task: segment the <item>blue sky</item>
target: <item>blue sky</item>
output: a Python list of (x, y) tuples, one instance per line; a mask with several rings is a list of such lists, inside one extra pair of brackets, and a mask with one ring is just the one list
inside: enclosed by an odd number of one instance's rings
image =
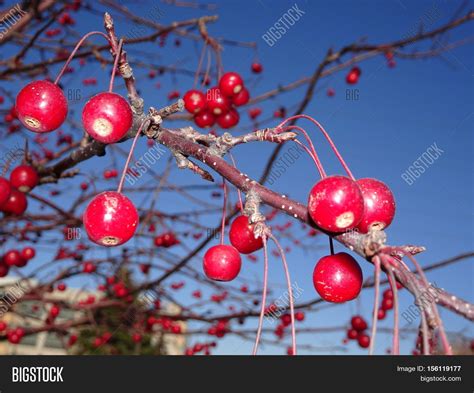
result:
[[(375, 177), (387, 183), (393, 190), (397, 204), (397, 216), (388, 231), (390, 244), (414, 244), (427, 246), (427, 251), (418, 257), (423, 266), (473, 249), (473, 214), (474, 186), (472, 157), (474, 152), (472, 129), (474, 115), (473, 100), (474, 57), (471, 44), (446, 51), (442, 57), (418, 60), (396, 59), (396, 68), (388, 68), (382, 55), (361, 63), (362, 75), (357, 85), (359, 100), (346, 100), (345, 70), (319, 82), (324, 89), (316, 94), (305, 112), (320, 121), (330, 133), (356, 177)], [(300, 1), (296, 4), (305, 14), (270, 48), (261, 37), (295, 2), (260, 0), (256, 1), (217, 1), (218, 11), (206, 11), (160, 5), (164, 12), (160, 22), (164, 24), (215, 12), (220, 15), (218, 22), (209, 26), (209, 33), (213, 36), (258, 43), (258, 50), (226, 46), (223, 55), (224, 68), (242, 73), (253, 96), (311, 74), (330, 47), (337, 49), (364, 38), (368, 43), (381, 43), (398, 39), (416, 31), (422, 20), (427, 31), (448, 22), (461, 2), (455, 1)], [(309, 159), (302, 156), (271, 187), (300, 201), (305, 201), (309, 190), (318, 179)], [(465, 299), (474, 300), (472, 259), (428, 274), (431, 281)], [(311, 278), (314, 264), (327, 251), (325, 239), (320, 242), (322, 250), (302, 251), (294, 247), (288, 258), (293, 279), (304, 289), (300, 300), (316, 298)], [(358, 310), (368, 317), (372, 307), (372, 290), (367, 290), (358, 301), (311, 314), (303, 326), (340, 326), (348, 322), (352, 311)], [(183, 93), (192, 86), (192, 77), (167, 75), (160, 79), (161, 89), (156, 89), (145, 77), (146, 71), (136, 68), (141, 93), (149, 106), (160, 107), (167, 103), (166, 93), (175, 88)], [(186, 68), (195, 70), (200, 47), (185, 41), (180, 48), (145, 44), (141, 49), (154, 51), (158, 57), (157, 64), (172, 64), (178, 61)], [(108, 77), (98, 65), (91, 65), (64, 79), (67, 88), (80, 88), (84, 97), (108, 86)], [(261, 144), (249, 144), (235, 149), (235, 156), (242, 171), (257, 179), (273, 146)], [(401, 176), (434, 142), (444, 153), (411, 186), (406, 183)], [(304, 86), (260, 105), (266, 119), (281, 105), (291, 107), (300, 101), (306, 91)], [(310, 124), (300, 123), (306, 126), (329, 173), (342, 172), (323, 139)], [(219, 345), (215, 353), (249, 354), (251, 343), (227, 337)], [(344, 332), (334, 334), (300, 335), (297, 341), (322, 346), (341, 342)], [(472, 324), (445, 310), (440, 311), (449, 330), (473, 333)], [(181, 212), (189, 207), (183, 199), (170, 193), (160, 196), (160, 210)], [(77, 30), (83, 33), (103, 28), (100, 17), (82, 17), (77, 16)], [(276, 293), (283, 291), (284, 278), (280, 262), (271, 260), (271, 281)], [(95, 158), (79, 166), (82, 172), (90, 174), (107, 166), (108, 158)], [(173, 170), (170, 179), (178, 184), (201, 183), (194, 175)], [(122, 2), (144, 17), (153, 9), (148, 1)], [(447, 37), (452, 41), (473, 35), (472, 23), (451, 31)], [(243, 279), (261, 278), (261, 263), (244, 265)], [(256, 53), (265, 70), (258, 78), (250, 74), (249, 67)], [(383, 353), (390, 343), (390, 335), (380, 334), (376, 352)], [(84, 88), (79, 81), (90, 76), (98, 77), (99, 87)], [(128, 34), (132, 26), (116, 18), (118, 35)], [(402, 311), (412, 303), (413, 298), (404, 290), (401, 295)], [(407, 52), (430, 48), (432, 41), (407, 47)], [(59, 187), (66, 191), (60, 202), (68, 204), (67, 188), (79, 181), (68, 181)], [(402, 341), (402, 351), (408, 353), (412, 347), (414, 338)], [(265, 345), (261, 353), (282, 353), (282, 349)], [(19, 82), (1, 82), (1, 86), (14, 90), (20, 87)], [(335, 98), (326, 97), (324, 88), (331, 86), (336, 90)], [(371, 265), (362, 262), (365, 277), (372, 275)], [(15, 144), (15, 137), (1, 142), (4, 149)], [(352, 343), (346, 347), (349, 353), (363, 353)], [(136, 156), (146, 152), (146, 144), (141, 140)], [(165, 160), (161, 160), (154, 168), (158, 173), (164, 169)], [(74, 107), (76, 120), (80, 120), (81, 104)], [(186, 299), (194, 287), (190, 283), (182, 295)], [(241, 124), (250, 125), (247, 115), (241, 112)], [(207, 225), (213, 227), (219, 218), (213, 215)], [(391, 314), (381, 325), (391, 327)], [(245, 328), (256, 326), (256, 319), (246, 323)], [(48, 258), (48, 247), (44, 247), (41, 258)], [(76, 285), (96, 285), (79, 279)], [(200, 269), (200, 260), (196, 259), (191, 266)], [(121, 80), (116, 91), (125, 92)], [(117, 155), (120, 169), (124, 159)], [(135, 55), (130, 51), (132, 66)], [(210, 193), (202, 193), (205, 199)]]

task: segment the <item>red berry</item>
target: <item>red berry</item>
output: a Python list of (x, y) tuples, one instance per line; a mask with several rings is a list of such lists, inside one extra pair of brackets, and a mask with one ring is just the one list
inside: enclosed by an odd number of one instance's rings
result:
[(224, 95), (229, 97), (233, 96), (241, 91), (244, 86), (243, 81), (239, 74), (232, 72), (228, 72), (223, 75), (220, 79), (219, 84), (219, 88)]
[(232, 101), (233, 105), (237, 106), (241, 106), (247, 104), (250, 98), (250, 96), (248, 91), (246, 88), (242, 88), (242, 90), (237, 94), (232, 97)]
[(53, 319), (57, 317), (59, 315), (60, 311), (60, 307), (57, 305), (53, 305), (50, 309), (49, 314)]
[(362, 348), (368, 348), (370, 344), (370, 338), (368, 335), (364, 334), (359, 334), (358, 338), (357, 338), (359, 346)]
[(13, 188), (12, 187), (11, 193), (8, 199), (5, 203), (0, 206), (0, 210), (1, 210), (5, 213), (15, 215), (22, 215), (26, 211), (28, 203), (25, 194)]
[(32, 131), (41, 133), (53, 131), (61, 126), (64, 122), (66, 118), (68, 110), (68, 104), (63, 92), (59, 87), (51, 82), (44, 80), (40, 80), (29, 83), (19, 93), (16, 99), (16, 110), (18, 118), (25, 127)]
[(128, 241), (133, 236), (138, 225), (139, 218), (137, 210), (133, 204), (127, 197), (120, 193), (112, 191), (106, 191), (96, 196), (88, 205), (84, 213), (83, 220), (85, 229), (91, 241), (97, 244), (105, 246), (115, 246), (120, 245)]
[(367, 178), (356, 180), (362, 193), (364, 200), (364, 212), (361, 220), (357, 227), (360, 233), (368, 233), (370, 229), (378, 230), (382, 230), (389, 226), (394, 218), (396, 206), (393, 195), (389, 188), (383, 183), (375, 179)]
[(361, 71), (359, 67), (355, 66), (349, 72), (346, 77), (346, 82), (349, 84), (356, 84), (358, 81), (361, 74)]
[(0, 206), (6, 202), (8, 200), (11, 193), (11, 186), (10, 182), (6, 179), (2, 177), (0, 177)]
[(2, 260), (0, 264), (0, 277), (4, 277), (8, 275), (9, 271), (9, 266), (6, 265)]
[(357, 330), (353, 329), (349, 329), (347, 332), (347, 337), (352, 340), (355, 339), (357, 339), (358, 335), (359, 334)]
[(390, 289), (386, 289), (383, 293), (383, 298), (386, 298), (393, 299), (393, 291)]
[(66, 285), (63, 283), (59, 283), (57, 287), (58, 291), (62, 291), (61, 292), (66, 290)]
[(355, 316), (351, 318), (351, 327), (357, 331), (362, 331), (366, 329), (367, 329), (367, 323), (363, 317), (359, 316)]
[(132, 336), (132, 340), (136, 343), (138, 343), (142, 341), (142, 335), (138, 333), (134, 333)]
[(386, 311), (383, 309), (379, 309), (377, 313), (377, 319), (379, 320), (383, 320), (386, 316)]
[(239, 253), (233, 246), (225, 245), (218, 245), (210, 248), (204, 255), (203, 264), (204, 271), (207, 277), (213, 280), (220, 281), (230, 281), (236, 278), (240, 271), (241, 267), (241, 258)]
[(31, 247), (26, 247), (22, 250), (21, 254), (22, 258), (26, 260), (29, 260), (35, 257), (36, 253), (35, 249)]
[(231, 108), (229, 111), (217, 117), (217, 122), (220, 127), (224, 129), (232, 128), (233, 127), (238, 124), (240, 118), (239, 114), (235, 109)]
[(96, 268), (96, 266), (91, 262), (85, 262), (83, 265), (83, 272), (89, 274), (95, 272)]
[(231, 243), (240, 253), (245, 254), (249, 254), (262, 248), (263, 246), (263, 241), (261, 237), (256, 238), (254, 232), (254, 224), (250, 224), (247, 216), (241, 215), (234, 220), (231, 225), (229, 233), (229, 238)]
[(318, 294), (326, 301), (338, 303), (352, 300), (358, 296), (361, 290), (363, 278), (361, 268), (355, 259), (347, 253), (342, 252), (337, 254), (323, 257), (318, 262), (315, 267), (313, 275), (313, 283)]
[(3, 263), (9, 267), (14, 266), (20, 266), (18, 267), (24, 266), (24, 260), (21, 255), (21, 253), (17, 250), (10, 250), (4, 255), (3, 259)]
[(332, 97), (334, 96), (336, 92), (335, 92), (334, 88), (328, 88), (327, 91), (327, 95), (328, 97)]
[(17, 189), (22, 192), (28, 192), (34, 188), (39, 182), (39, 177), (37, 171), (33, 167), (26, 165), (22, 165), (15, 168), (11, 173), (10, 177), (10, 181), (11, 185)]
[(253, 62), (255, 63), (252, 63), (251, 68), (252, 72), (258, 74), (262, 72), (263, 71), (263, 67), (261, 63), (257, 62)]
[(204, 111), (200, 111), (196, 116), (195, 114), (194, 120), (196, 125), (202, 128), (211, 127), (215, 124), (215, 117), (211, 112), (207, 110), (202, 110)]
[(382, 301), (382, 303), (381, 308), (386, 311), (392, 309), (393, 307), (393, 300), (389, 298), (384, 298)]
[(228, 111), (230, 107), (230, 101), (226, 98), (218, 87), (214, 87), (209, 89), (207, 93), (207, 104), (209, 111), (215, 115), (219, 115), (224, 114)]
[(0, 332), (1, 332), (5, 331), (7, 327), (7, 323), (3, 321), (0, 321)]
[(184, 96), (183, 98), (186, 110), (191, 113), (195, 114), (203, 110), (206, 106), (206, 98), (204, 94), (200, 91), (196, 90), (189, 90)]
[(91, 98), (84, 106), (82, 114), (82, 122), (87, 133), (96, 140), (103, 143), (113, 143), (121, 140), (132, 126), (133, 116), (130, 106), (126, 100), (118, 94), (106, 92), (102, 92)]
[(298, 321), (303, 321), (305, 319), (305, 315), (304, 312), (296, 312), (295, 315), (295, 319)]
[(314, 185), (309, 195), (308, 208), (310, 216), (319, 227), (330, 232), (339, 232), (353, 228), (358, 224), (363, 216), (364, 210), (364, 206), (363, 197), (357, 183), (346, 177), (337, 175), (324, 178)]

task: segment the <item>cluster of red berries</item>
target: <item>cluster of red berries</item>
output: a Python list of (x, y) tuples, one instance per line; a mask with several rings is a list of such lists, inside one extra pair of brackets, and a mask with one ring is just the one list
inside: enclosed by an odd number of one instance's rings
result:
[(188, 356), (192, 356), (200, 353), (201, 352), (205, 355), (207, 356), (211, 354), (210, 349), (211, 348), (213, 348), (217, 346), (217, 342), (211, 342), (209, 343), (197, 343), (193, 345), (195, 346), (186, 349), (185, 351), (185, 355)]
[(22, 267), (26, 266), (28, 262), (35, 257), (36, 253), (35, 249), (31, 247), (25, 247), (21, 252), (15, 249), (11, 249), (4, 254), (0, 261), (0, 277), (4, 277), (8, 275), (10, 268), (14, 266), (18, 267)]
[(244, 86), (244, 82), (239, 74), (234, 72), (227, 72), (220, 79), (218, 87), (209, 88), (206, 95), (202, 92), (198, 90), (190, 90), (185, 94), (183, 98), (186, 110), (192, 114), (196, 125), (203, 128), (212, 127), (216, 122), (221, 128), (226, 129), (233, 127), (238, 124), (240, 117), (239, 113), (234, 107), (245, 105), (249, 100), (249, 92)]
[(26, 165), (21, 165), (15, 168), (14, 168), (10, 175), (10, 179), (8, 180), (0, 176), (0, 210), (6, 214), (21, 215), (24, 213), (27, 207), (27, 199), (24, 193), (31, 191), (39, 182), (39, 177), (37, 172), (33, 167)]
[[(310, 193), (308, 203), (308, 210), (311, 217), (317, 226), (330, 233), (339, 233), (352, 230), (364, 234), (372, 230), (382, 230), (390, 225), (395, 215), (395, 203), (393, 195), (389, 188), (383, 183), (375, 179), (366, 178), (355, 181), (347, 177), (341, 176), (332, 176), (324, 178), (313, 187)], [(317, 291), (323, 299), (332, 302), (344, 302), (356, 298), (360, 292), (363, 278), (361, 269), (356, 260), (347, 253), (339, 253), (321, 258), (316, 265), (313, 275), (313, 282)]]
[(173, 232), (166, 232), (155, 237), (154, 240), (154, 245), (158, 247), (169, 248), (176, 245), (180, 244), (180, 241)]
[[(285, 333), (285, 329), (291, 325), (291, 318), (290, 314), (283, 314), (280, 318), (280, 322), (276, 327), (274, 333), (280, 340), (283, 339)], [(295, 320), (300, 322), (304, 320), (305, 316), (304, 312), (298, 311), (299, 312), (295, 312)]]
[(232, 245), (227, 245), (223, 244), (211, 247), (204, 255), (203, 263), (204, 271), (207, 277), (213, 280), (220, 281), (230, 281), (236, 278), (240, 271), (241, 267), (241, 254), (249, 254), (262, 248), (263, 244), (262, 238), (256, 238), (254, 232), (254, 224), (251, 224), (247, 216), (242, 215), (236, 218), (231, 225), (229, 235), (230, 241)]
[(208, 335), (215, 336), (218, 338), (223, 338), (229, 331), (229, 321), (226, 319), (221, 319), (208, 329)]
[(25, 334), (25, 330), (21, 327), (17, 327), (17, 328), (7, 330), (6, 333), (6, 337), (8, 341), (12, 344), (19, 344), (23, 338)]
[(361, 348), (368, 348), (370, 344), (370, 336), (365, 333), (365, 332), (368, 327), (367, 323), (362, 316), (355, 316), (351, 318), (351, 326), (347, 332), (347, 340), (357, 340), (358, 344)]
[[(18, 118), (27, 129), (39, 133), (50, 132), (60, 127), (66, 119), (68, 111), (68, 105), (63, 90), (57, 85), (45, 79), (28, 83), (18, 94), (16, 100), (16, 111)], [(103, 143), (113, 143), (122, 139), (131, 127), (133, 120), (133, 115), (129, 104), (122, 96), (111, 92), (101, 92), (91, 98), (84, 106), (82, 114), (82, 120), (84, 128), (89, 135), (96, 140)]]
[(166, 317), (163, 317), (157, 318), (153, 316), (149, 316), (147, 320), (147, 324), (149, 328), (150, 329), (151, 329), (155, 326), (160, 326), (164, 332), (165, 331), (175, 334), (181, 334), (182, 332), (182, 327), (180, 323)]

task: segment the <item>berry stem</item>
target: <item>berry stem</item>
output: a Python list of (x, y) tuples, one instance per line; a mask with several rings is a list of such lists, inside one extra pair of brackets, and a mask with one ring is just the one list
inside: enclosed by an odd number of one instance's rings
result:
[(193, 85), (193, 89), (196, 87), (198, 79), (202, 66), (203, 61), (206, 51), (207, 46), (207, 42), (205, 41), (200, 55), (198, 65), (195, 74)]
[(114, 62), (113, 68), (110, 80), (109, 89), (109, 93), (112, 93), (113, 91), (113, 86), (117, 68), (119, 59), (121, 52), (123, 43), (123, 39), (120, 39), (117, 50), (116, 55)]
[(398, 292), (395, 277), (393, 272), (393, 268), (386, 262), (385, 258), (382, 258), (382, 262), (387, 272), (388, 277), (391, 289), (393, 294), (394, 316), (393, 339), (393, 344), (392, 355), (400, 355), (399, 344), (399, 315), (398, 311), (399, 307), (398, 302)]
[(122, 192), (124, 182), (126, 173), (131, 160), (131, 158), (133, 155), (134, 150), (136, 146), (137, 141), (146, 122), (151, 122), (151, 120), (150, 119), (146, 119), (141, 123), (136, 135), (135, 136), (128, 156), (122, 173), (117, 192), (120, 193)]
[(261, 308), (260, 312), (258, 325), (255, 342), (253, 350), (252, 355), (256, 355), (257, 353), (260, 340), (265, 312), (266, 304), (267, 289), (268, 271), (268, 257), (267, 242), (267, 238), (265, 234), (262, 237), (264, 253), (264, 267), (263, 286), (261, 304)]
[[(435, 315), (436, 321), (438, 325), (442, 343), (446, 355), (453, 355), (452, 350), (444, 328), (443, 323), (441, 319), (438, 311), (436, 302), (434, 302), (432, 307)], [(415, 266), (419, 275), (428, 290), (430, 285), (423, 270), (419, 264), (413, 256), (409, 253), (405, 253)]]
[(222, 245), (224, 244), (225, 224), (226, 216), (227, 196), (227, 187), (226, 182), (224, 177), (222, 178), (223, 182), (223, 194), (224, 192), (223, 199), (222, 217), (221, 222), (221, 229), (220, 244)]
[[(239, 207), (242, 214), (244, 210), (242, 198), (240, 189), (238, 187), (237, 190), (239, 203)], [(233, 166), (237, 169), (235, 160), (232, 154), (232, 153), (229, 152), (229, 155), (231, 159)]]
[(280, 244), (274, 235), (270, 233), (269, 236), (274, 242), (279, 252), (282, 259), (288, 289), (288, 293), (290, 310), (291, 325), (292, 347), (292, 355), (296, 355), (296, 339), (294, 307), (294, 301), (292, 288), (290, 275), (289, 270), (284, 251)]
[(380, 283), (380, 279), (381, 263), (380, 258), (377, 254), (373, 259), (374, 267), (374, 307), (373, 311), (372, 320), (371, 336), (369, 350), (369, 355), (373, 355), (375, 346), (375, 340), (377, 327), (378, 315), (379, 299)]
[(86, 39), (93, 35), (99, 35), (104, 37), (109, 43), (112, 46), (111, 42), (108, 36), (105, 34), (101, 32), (97, 31), (93, 31), (88, 33), (81, 38), (76, 45), (74, 49), (71, 53), (69, 57), (63, 66), (56, 79), (53, 83), (57, 85), (62, 76), (78, 50), (83, 43)]
[(315, 124), (320, 130), (324, 136), (327, 140), (330, 146), (346, 172), (351, 179), (355, 180), (354, 176), (345, 162), (334, 143), (327, 132), (318, 121), (309, 116), (301, 114), (301, 115), (292, 116), (283, 121), (277, 128), (281, 127), (289, 121), (298, 119), (303, 118), (309, 120)]
[(290, 125), (281, 130), (280, 132), (286, 131), (294, 129), (297, 130), (302, 133), (309, 144), (311, 149), (311, 151), (305, 146), (300, 143), (300, 147), (301, 145), (313, 159), (317, 168), (320, 173), (321, 178), (327, 177), (322, 164), (319, 158), (313, 143), (311, 139), (305, 130), (301, 127), (294, 125)]
[(329, 240), (330, 250), (331, 255), (334, 255), (334, 247), (333, 240), (332, 236), (328, 236)]

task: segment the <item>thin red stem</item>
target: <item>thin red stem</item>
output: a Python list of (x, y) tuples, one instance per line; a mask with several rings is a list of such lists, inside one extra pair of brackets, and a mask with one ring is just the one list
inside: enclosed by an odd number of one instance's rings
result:
[(256, 355), (257, 353), (260, 340), (265, 312), (266, 304), (267, 289), (268, 279), (268, 260), (267, 239), (265, 234), (262, 238), (263, 242), (264, 256), (264, 267), (263, 286), (261, 303), (261, 307), (257, 331), (256, 338), (253, 350), (252, 355)]
[(288, 122), (292, 120), (296, 120), (302, 118), (307, 119), (314, 123), (320, 130), (324, 136), (327, 140), (330, 146), (346, 172), (351, 179), (355, 180), (354, 176), (345, 162), (334, 143), (327, 132), (321, 124), (317, 121), (311, 117), (306, 115), (297, 115), (288, 118), (281, 123), (278, 127), (281, 127)]
[(126, 173), (135, 149), (138, 138), (140, 135), (145, 123), (150, 122), (150, 120), (148, 119), (142, 122), (132, 143), (132, 145), (123, 170), (119, 184), (117, 191), (119, 193), (123, 192), (122, 191)]
[(221, 222), (221, 229), (220, 244), (222, 245), (224, 244), (225, 224), (226, 217), (227, 197), (227, 187), (226, 182), (224, 177), (222, 178), (223, 182), (223, 194), (224, 192), (223, 201), (222, 217)]
[(392, 355), (400, 355), (399, 344), (399, 313), (398, 292), (396, 282), (392, 267), (386, 261), (384, 257), (382, 257), (382, 262), (386, 269), (388, 276), (389, 281), (393, 296), (394, 323), (393, 332), (393, 344)]
[(280, 244), (274, 235), (270, 233), (269, 236), (274, 242), (281, 256), (285, 274), (288, 289), (288, 293), (290, 309), (291, 326), (292, 346), (292, 354), (296, 356), (296, 337), (294, 307), (294, 300), (289, 270), (284, 251)]
[(118, 46), (114, 63), (110, 81), (109, 88), (109, 93), (112, 93), (113, 89), (113, 86), (117, 68), (119, 59), (121, 52), (123, 44), (123, 39), (120, 39)]
[(378, 314), (379, 301), (380, 283), (380, 276), (381, 266), (380, 257), (376, 255), (373, 259), (374, 265), (374, 306), (372, 318), (372, 323), (370, 343), (369, 350), (369, 355), (373, 355), (375, 347), (375, 341), (377, 328)]
[(112, 45), (108, 36), (102, 32), (97, 31), (93, 31), (88, 33), (81, 38), (76, 45), (76, 46), (65, 63), (54, 82), (54, 84), (58, 84), (65, 71), (69, 65), (78, 50), (83, 43), (86, 39), (93, 35), (100, 35), (107, 39), (110, 45)]

